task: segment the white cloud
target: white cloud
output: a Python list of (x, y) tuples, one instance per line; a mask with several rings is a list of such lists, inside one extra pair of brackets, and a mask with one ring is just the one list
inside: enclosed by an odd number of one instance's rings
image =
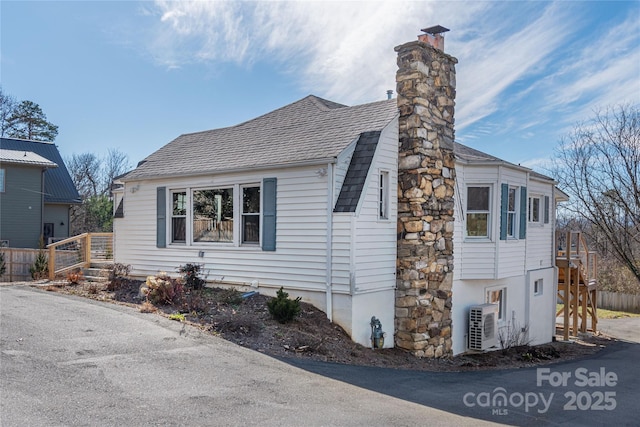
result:
[[(271, 61), (306, 91), (340, 102), (352, 104), (383, 99), (387, 89), (395, 89), (396, 55), (392, 47), (414, 39), (422, 27), (441, 24), (453, 30), (446, 34), (445, 50), (458, 58), (456, 127), (459, 131), (501, 110), (507, 110), (516, 102), (532, 102), (523, 118), (511, 118), (487, 125), (491, 130), (504, 133), (533, 128), (569, 103), (589, 98), (602, 102), (617, 98), (631, 87), (638, 87), (638, 24), (632, 18), (600, 39), (578, 40), (569, 45), (576, 32), (581, 31), (579, 7), (569, 2), (398, 2), (394, 1), (362, 2), (189, 1), (185, 2), (157, 0), (155, 36), (150, 48), (155, 59), (166, 67), (178, 67), (199, 61), (214, 65), (220, 62), (230, 62), (248, 68), (259, 61)], [(468, 140), (478, 135), (465, 134)]]

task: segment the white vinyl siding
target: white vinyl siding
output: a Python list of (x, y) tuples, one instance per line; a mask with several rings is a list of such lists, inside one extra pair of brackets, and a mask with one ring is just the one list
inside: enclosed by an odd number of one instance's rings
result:
[[(130, 183), (126, 186), (139, 185), (139, 190), (133, 193), (125, 189), (127, 216), (115, 222), (116, 261), (133, 265), (132, 275), (139, 277), (156, 274), (160, 271), (173, 272), (180, 265), (187, 263), (204, 263), (209, 280), (249, 283), (254, 280), (272, 287), (289, 286), (293, 289), (326, 289), (326, 220), (327, 176), (321, 177), (316, 173), (318, 166), (274, 171), (191, 178), (178, 178)], [(258, 245), (219, 245), (211, 244), (173, 245), (160, 249), (156, 249), (156, 187), (163, 186), (170, 188), (184, 188), (227, 187), (238, 182), (259, 182), (265, 177), (277, 177), (277, 251), (262, 251)], [(204, 257), (197, 257), (200, 251), (204, 251)]]
[(355, 266), (355, 293), (376, 290), (395, 288), (396, 255), (397, 241), (396, 229), (397, 211), (397, 197), (389, 197), (389, 220), (380, 220), (379, 215), (379, 170), (389, 170), (389, 189), (397, 187), (397, 174), (396, 170), (397, 158), (397, 120), (394, 120), (382, 131), (363, 191), (353, 224), (355, 241), (353, 248), (353, 254)]
[[(532, 270), (542, 268), (551, 267), (555, 264), (555, 260), (553, 252), (554, 242), (554, 225), (553, 221), (545, 223), (545, 197), (552, 197), (552, 185), (546, 182), (531, 180), (529, 184), (530, 192), (540, 199), (540, 222), (533, 224), (528, 229), (526, 243), (526, 254), (527, 252), (526, 266), (527, 270)], [(550, 211), (548, 215), (552, 216), (555, 215), (550, 205)]]

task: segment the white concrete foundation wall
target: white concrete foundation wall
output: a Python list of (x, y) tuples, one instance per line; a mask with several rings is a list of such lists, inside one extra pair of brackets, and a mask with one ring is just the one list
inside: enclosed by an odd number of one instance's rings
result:
[(497, 325), (500, 333), (507, 334), (515, 327), (520, 328), (527, 324), (527, 313), (525, 309), (526, 285), (526, 276), (515, 276), (510, 278), (495, 280), (455, 280), (453, 286), (452, 323), (453, 335), (453, 355), (461, 354), (467, 351), (468, 337), (468, 320), (469, 310), (471, 306), (487, 303), (487, 291), (502, 288), (506, 289), (506, 303), (500, 320)]
[(380, 320), (383, 332), (387, 332), (384, 343), (384, 348), (391, 348), (394, 346), (395, 302), (395, 291), (391, 289), (373, 292), (357, 294), (352, 297), (353, 302), (352, 321), (352, 339), (356, 342), (366, 347), (371, 347), (371, 328), (370, 324), (372, 315)]
[[(547, 343), (551, 341), (555, 333), (555, 312), (556, 306), (555, 283), (556, 277), (555, 272), (555, 268), (548, 268), (530, 271), (527, 286), (527, 296), (529, 299), (529, 310), (528, 319), (530, 344), (535, 345)], [(534, 284), (536, 280), (542, 280), (541, 285), (541, 291), (537, 294), (535, 294)]]

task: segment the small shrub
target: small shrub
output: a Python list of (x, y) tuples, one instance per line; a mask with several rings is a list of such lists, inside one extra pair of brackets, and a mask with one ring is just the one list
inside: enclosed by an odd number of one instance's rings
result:
[(170, 277), (164, 273), (157, 276), (148, 276), (145, 283), (141, 289), (141, 293), (146, 296), (147, 300), (154, 304), (172, 304), (180, 299), (183, 294), (183, 286), (181, 281)]
[(243, 302), (242, 293), (237, 290), (238, 289), (232, 288), (228, 288), (230, 289), (225, 289), (221, 291), (219, 297), (219, 301), (224, 304), (231, 305), (238, 305)]
[(280, 323), (286, 323), (294, 319), (301, 311), (300, 302), (301, 298), (291, 299), (288, 297), (288, 293), (283, 290), (282, 286), (277, 293), (275, 298), (272, 299), (267, 302), (268, 311), (274, 319)]
[(169, 319), (178, 321), (183, 322), (185, 321), (185, 316), (181, 313), (174, 313), (169, 315)]
[(529, 336), (529, 326), (527, 323), (524, 327), (520, 327), (519, 323), (514, 321), (513, 324), (509, 324), (506, 328), (503, 328), (498, 331), (498, 338), (501, 349), (505, 352), (509, 349), (515, 347), (527, 346), (530, 344), (531, 340)]
[(93, 295), (98, 293), (99, 292), (99, 288), (98, 284), (94, 283), (90, 283), (87, 287), (87, 291), (88, 293)]
[(158, 310), (157, 309), (153, 304), (152, 304), (148, 301), (144, 301), (139, 307), (139, 311), (142, 313), (152, 313)]
[(75, 270), (75, 271), (67, 273), (67, 281), (71, 284), (76, 285), (83, 281), (84, 280), (84, 276), (82, 271), (80, 270)]
[(202, 288), (205, 282), (205, 280), (199, 277), (202, 266), (198, 264), (194, 264), (188, 263), (189, 264), (181, 265), (177, 270), (183, 275), (183, 279), (186, 287), (192, 289), (196, 290)]
[(44, 248), (44, 241), (43, 236), (40, 236), (39, 246), (39, 250), (37, 254), (33, 265), (29, 269), (31, 276), (34, 280), (37, 280), (45, 278), (48, 276), (48, 263), (46, 255)]
[(119, 263), (115, 263), (109, 267), (109, 273), (107, 286), (107, 290), (114, 291), (120, 289), (128, 280), (128, 276), (131, 269), (131, 265), (127, 265)]

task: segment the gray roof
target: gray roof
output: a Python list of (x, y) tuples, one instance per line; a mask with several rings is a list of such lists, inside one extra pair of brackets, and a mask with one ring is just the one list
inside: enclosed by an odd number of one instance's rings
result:
[(454, 146), (454, 152), (457, 160), (461, 160), (468, 163), (486, 163), (501, 164), (520, 169), (528, 171), (531, 176), (541, 180), (545, 180), (555, 182), (554, 179), (545, 175), (541, 174), (523, 166), (508, 162), (499, 158), (464, 145), (456, 142)]
[(123, 181), (167, 176), (198, 175), (256, 168), (281, 167), (333, 159), (362, 133), (368, 131), (380, 131), (397, 116), (398, 112), (395, 99), (348, 107), (310, 95), (298, 101), (249, 121), (230, 127), (182, 135), (144, 159), (135, 169), (122, 178)]
[(0, 149), (0, 163), (5, 163), (25, 165), (49, 168), (54, 168), (58, 166), (57, 164), (37, 154), (30, 151), (23, 151)]
[(355, 212), (374, 156), (381, 132), (379, 131), (361, 133), (357, 143), (338, 198), (335, 207), (334, 212)]
[(31, 152), (59, 166), (45, 171), (45, 203), (57, 203), (70, 204), (81, 203), (80, 197), (61, 156), (55, 144), (48, 142), (35, 141), (9, 138), (0, 138), (0, 148), (3, 150), (11, 150), (21, 152)]

